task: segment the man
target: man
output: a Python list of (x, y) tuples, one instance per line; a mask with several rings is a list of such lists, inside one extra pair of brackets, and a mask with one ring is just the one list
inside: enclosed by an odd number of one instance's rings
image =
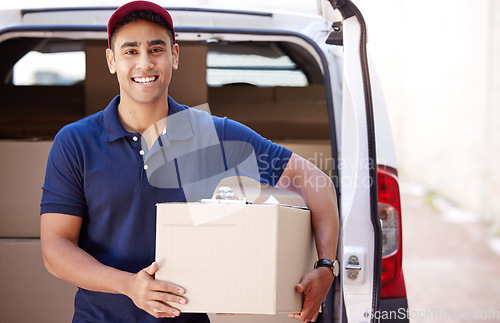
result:
[[(106, 57), (110, 72), (117, 75), (121, 93), (102, 111), (63, 128), (56, 137), (49, 156), (41, 206), (41, 236), (42, 252), (46, 267), (52, 274), (79, 287), (75, 300), (74, 322), (153, 322), (160, 318), (168, 318), (183, 322), (210, 322), (205, 314), (180, 313), (175, 307), (175, 303), (186, 304), (189, 292), (174, 284), (155, 280), (154, 276), (159, 267), (154, 261), (155, 227), (155, 204), (162, 202), (187, 201), (187, 195), (183, 188), (178, 158), (172, 161), (174, 174), (162, 173), (162, 177), (178, 178), (179, 186), (155, 185), (151, 183), (147, 156), (151, 155), (155, 146), (166, 146), (164, 139), (181, 142), (196, 138), (197, 127), (190, 128), (187, 122), (166, 123), (171, 119), (191, 109), (178, 104), (167, 95), (173, 71), (179, 67), (179, 46), (175, 42), (175, 33), (170, 14), (160, 6), (144, 1), (136, 1), (124, 5), (115, 11), (108, 23), (108, 47)], [(243, 141), (252, 145), (258, 160), (269, 166), (259, 175), (261, 181), (283, 189), (299, 193), (310, 207), (319, 259), (335, 260), (338, 234), (338, 219), (335, 190), (330, 179), (310, 163), (289, 151), (264, 139), (248, 128), (228, 119), (209, 117), (219, 140), (226, 142)], [(290, 316), (304, 322), (313, 322), (334, 278), (328, 260), (305, 275), (295, 289), (305, 295), (302, 312)], [(323, 188), (310, 187), (307, 181), (312, 177), (326, 184)], [(196, 114), (189, 117), (201, 124), (205, 117)]]

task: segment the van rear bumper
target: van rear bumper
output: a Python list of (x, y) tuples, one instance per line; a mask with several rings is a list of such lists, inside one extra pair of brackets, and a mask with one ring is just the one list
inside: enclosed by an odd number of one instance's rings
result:
[(381, 299), (381, 310), (379, 314), (380, 322), (387, 323), (408, 323), (410, 315), (409, 316), (407, 298), (398, 298), (394, 299)]

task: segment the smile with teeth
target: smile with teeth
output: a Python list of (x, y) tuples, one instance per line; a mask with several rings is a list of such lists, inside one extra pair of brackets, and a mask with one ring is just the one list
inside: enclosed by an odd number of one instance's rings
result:
[(150, 76), (148, 77), (134, 77), (133, 80), (134, 82), (142, 84), (150, 84), (154, 82), (159, 77), (157, 76)]

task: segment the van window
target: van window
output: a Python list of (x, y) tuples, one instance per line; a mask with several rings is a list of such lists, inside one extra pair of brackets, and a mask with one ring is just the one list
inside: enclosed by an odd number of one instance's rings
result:
[(221, 86), (229, 84), (247, 83), (252, 85), (264, 87), (281, 86), (299, 86), (301, 87), (309, 85), (307, 79), (303, 72), (297, 68), (296, 64), (292, 62), (290, 58), (286, 55), (271, 57), (257, 54), (233, 53), (222, 53), (214, 51), (209, 51), (207, 55), (207, 84), (210, 86)]
[(72, 85), (85, 80), (85, 53), (81, 51), (65, 52), (45, 53), (37, 51), (30, 51), (14, 65), (13, 72), (13, 84), (17, 86), (50, 85)]
[(219, 116), (225, 116), (243, 123), (265, 137), (275, 141), (304, 139), (311, 140), (329, 140), (330, 136), (323, 74), (316, 60), (309, 52), (299, 45), (289, 42), (209, 42), (206, 55), (207, 70), (208, 100), (212, 113)]
[(2, 54), (2, 63), (0, 67), (0, 105), (2, 117), (0, 123), (0, 139), (52, 139), (61, 127), (85, 116), (85, 93), (83, 82), (85, 80), (86, 58), (84, 51), (84, 42), (79, 40), (52, 38), (20, 37), (6, 40), (0, 44), (0, 50)]
[(216, 41), (214, 42), (208, 42), (207, 63), (207, 84), (211, 87), (216, 87), (231, 84), (248, 84), (260, 87), (275, 87), (279, 86), (298, 87), (304, 87), (309, 85), (309, 81), (304, 66), (298, 66), (301, 62), (294, 57), (289, 56), (294, 53), (287, 48), (291, 47), (285, 43), (263, 42), (251, 42), (221, 43)]

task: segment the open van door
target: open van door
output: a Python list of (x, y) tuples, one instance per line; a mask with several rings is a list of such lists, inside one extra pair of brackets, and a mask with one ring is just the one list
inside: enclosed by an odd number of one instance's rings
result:
[(342, 321), (355, 322), (363, 322), (376, 321), (377, 313), (380, 309), (382, 244), (381, 239), (381, 227), (378, 214), (377, 189), (377, 167), (375, 145), (375, 134), (371, 90), (366, 49), (366, 27), (363, 17), (355, 5), (349, 0), (330, 0), (330, 5), (342, 15), (342, 21), (333, 24), (333, 28), (326, 43), (343, 46), (343, 77), (342, 114), (339, 160), (340, 189), (341, 233), (338, 258), (341, 264), (340, 287), (345, 314)]

